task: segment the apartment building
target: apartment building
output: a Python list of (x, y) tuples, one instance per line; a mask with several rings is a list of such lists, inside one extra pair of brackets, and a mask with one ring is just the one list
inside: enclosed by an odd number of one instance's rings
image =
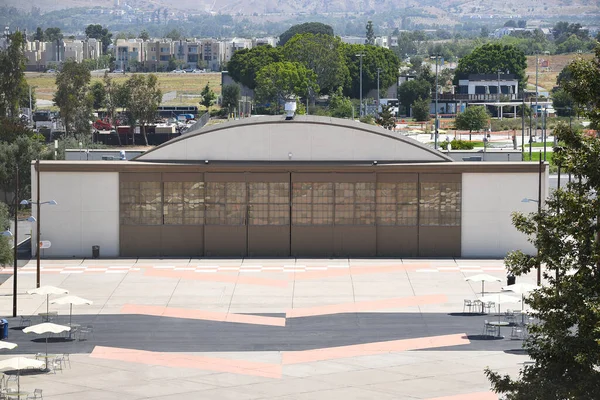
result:
[(70, 59), (80, 62), (86, 59), (90, 59), (97, 60), (102, 54), (102, 43), (96, 39), (86, 39), (82, 40), (76, 39), (64, 39), (62, 40), (45, 42), (35, 41), (29, 41), (25, 43), (25, 47), (24, 54), (26, 58), (26, 70), (31, 71), (41, 71), (46, 69), (53, 64), (58, 64)]

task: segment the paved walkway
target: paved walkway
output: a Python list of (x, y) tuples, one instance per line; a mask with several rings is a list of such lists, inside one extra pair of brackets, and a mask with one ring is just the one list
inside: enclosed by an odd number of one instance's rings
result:
[[(465, 282), (464, 277), (483, 272), (499, 277), (503, 282), (486, 284), (486, 292), (497, 292), (504, 283), (506, 274), (501, 260), (355, 260), (351, 259), (215, 260), (191, 259), (151, 260), (136, 259), (92, 260), (42, 260), (42, 285), (55, 285), (94, 302), (92, 306), (74, 306), (72, 323), (93, 327), (91, 334), (68, 340), (63, 337), (50, 337), (49, 352), (53, 354), (71, 353), (71, 367), (55, 374), (34, 374), (21, 376), (21, 389), (29, 391), (42, 388), (46, 399), (361, 399), (401, 399), (456, 400), (495, 399), (482, 372), (487, 365), (503, 373), (515, 374), (527, 358), (521, 350), (521, 341), (508, 339), (511, 327), (504, 330), (505, 339), (490, 340), (481, 335), (484, 321), (501, 317), (493, 315), (463, 314), (463, 299), (475, 299), (482, 287), (479, 282)], [(35, 285), (34, 261), (19, 271), (19, 314), (35, 315), (46, 310), (46, 298), (24, 293)], [(18, 326), (21, 320), (9, 318), (10, 331), (8, 340), (20, 344), (15, 350), (1, 350), (0, 359), (22, 354), (29, 355), (45, 351), (45, 337), (22, 333)], [(0, 288), (0, 304), (6, 316), (12, 308), (12, 275)], [(69, 307), (50, 304), (50, 309), (59, 313), (58, 323), (69, 324)], [(520, 309), (517, 295), (515, 304), (503, 304), (502, 308)], [(518, 281), (533, 282), (533, 274)]]

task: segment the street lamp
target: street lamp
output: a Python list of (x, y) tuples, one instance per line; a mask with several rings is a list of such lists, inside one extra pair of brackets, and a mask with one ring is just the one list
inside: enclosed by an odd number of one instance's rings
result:
[(378, 110), (379, 112), (380, 102), (380, 76), (381, 68), (377, 68), (377, 104)]
[(360, 59), (360, 103), (360, 107), (359, 116), (362, 117), (363, 115), (362, 93), (362, 67), (363, 63), (362, 61), (364, 54), (362, 53), (356, 54), (356, 56), (361, 58)]
[[(36, 287), (40, 287), (41, 264), (40, 253), (41, 242), (40, 221), (41, 216), (40, 211), (41, 205), (47, 204), (48, 205), (55, 205), (59, 204), (54, 200), (51, 200), (43, 202), (40, 202), (40, 190), (39, 167), (39, 160), (36, 161), (37, 179), (37, 208), (36, 210), (37, 216), (35, 219), (37, 223), (36, 252), (36, 266), (37, 264), (36, 273)], [(31, 205), (34, 203), (30, 200), (24, 200), (19, 204), (24, 205)]]
[[(539, 164), (538, 179), (538, 200), (527, 198), (522, 199), (521, 202), (526, 203), (532, 202), (537, 203), (538, 207), (537, 213), (539, 218), (541, 214), (542, 185), (542, 174), (544, 163), (540, 156)], [(541, 266), (539, 258), (539, 247), (535, 250), (537, 250), (537, 286), (541, 285)], [(538, 222), (538, 231), (539, 229), (539, 220)]]
[(438, 149), (438, 131), (439, 127), (438, 120), (438, 62), (439, 54), (435, 54), (436, 67), (435, 72), (435, 124), (434, 145), (434, 149)]

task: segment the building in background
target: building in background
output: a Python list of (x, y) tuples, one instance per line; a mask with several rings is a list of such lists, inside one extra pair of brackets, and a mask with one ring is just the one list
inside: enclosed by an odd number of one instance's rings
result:
[[(455, 162), (445, 154), (408, 137), (394, 135), (383, 128), (341, 119), (312, 116), (296, 116), (289, 120), (282, 116), (248, 118), (203, 128), (167, 142), (130, 161), (41, 161), (40, 166), (40, 186), (45, 198), (56, 199), (58, 206), (41, 208), (42, 239), (51, 241), (52, 247), (44, 251), (44, 257), (91, 257), (93, 246), (100, 246), (101, 257), (482, 257), (499, 258), (516, 249), (535, 254), (534, 246), (512, 226), (511, 214), (515, 211), (535, 212), (537, 204), (521, 202), (523, 198), (537, 199), (538, 192), (547, 193), (547, 167), (542, 171), (537, 163), (517, 162)], [(36, 174), (32, 173), (32, 197), (36, 196)]]

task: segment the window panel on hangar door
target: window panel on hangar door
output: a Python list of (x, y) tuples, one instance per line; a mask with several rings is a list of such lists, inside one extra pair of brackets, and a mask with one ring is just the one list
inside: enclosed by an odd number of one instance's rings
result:
[(289, 225), (290, 218), (289, 215), (289, 183), (285, 182), (253, 182), (248, 183), (249, 220), (249, 225), (261, 226), (272, 225)]

